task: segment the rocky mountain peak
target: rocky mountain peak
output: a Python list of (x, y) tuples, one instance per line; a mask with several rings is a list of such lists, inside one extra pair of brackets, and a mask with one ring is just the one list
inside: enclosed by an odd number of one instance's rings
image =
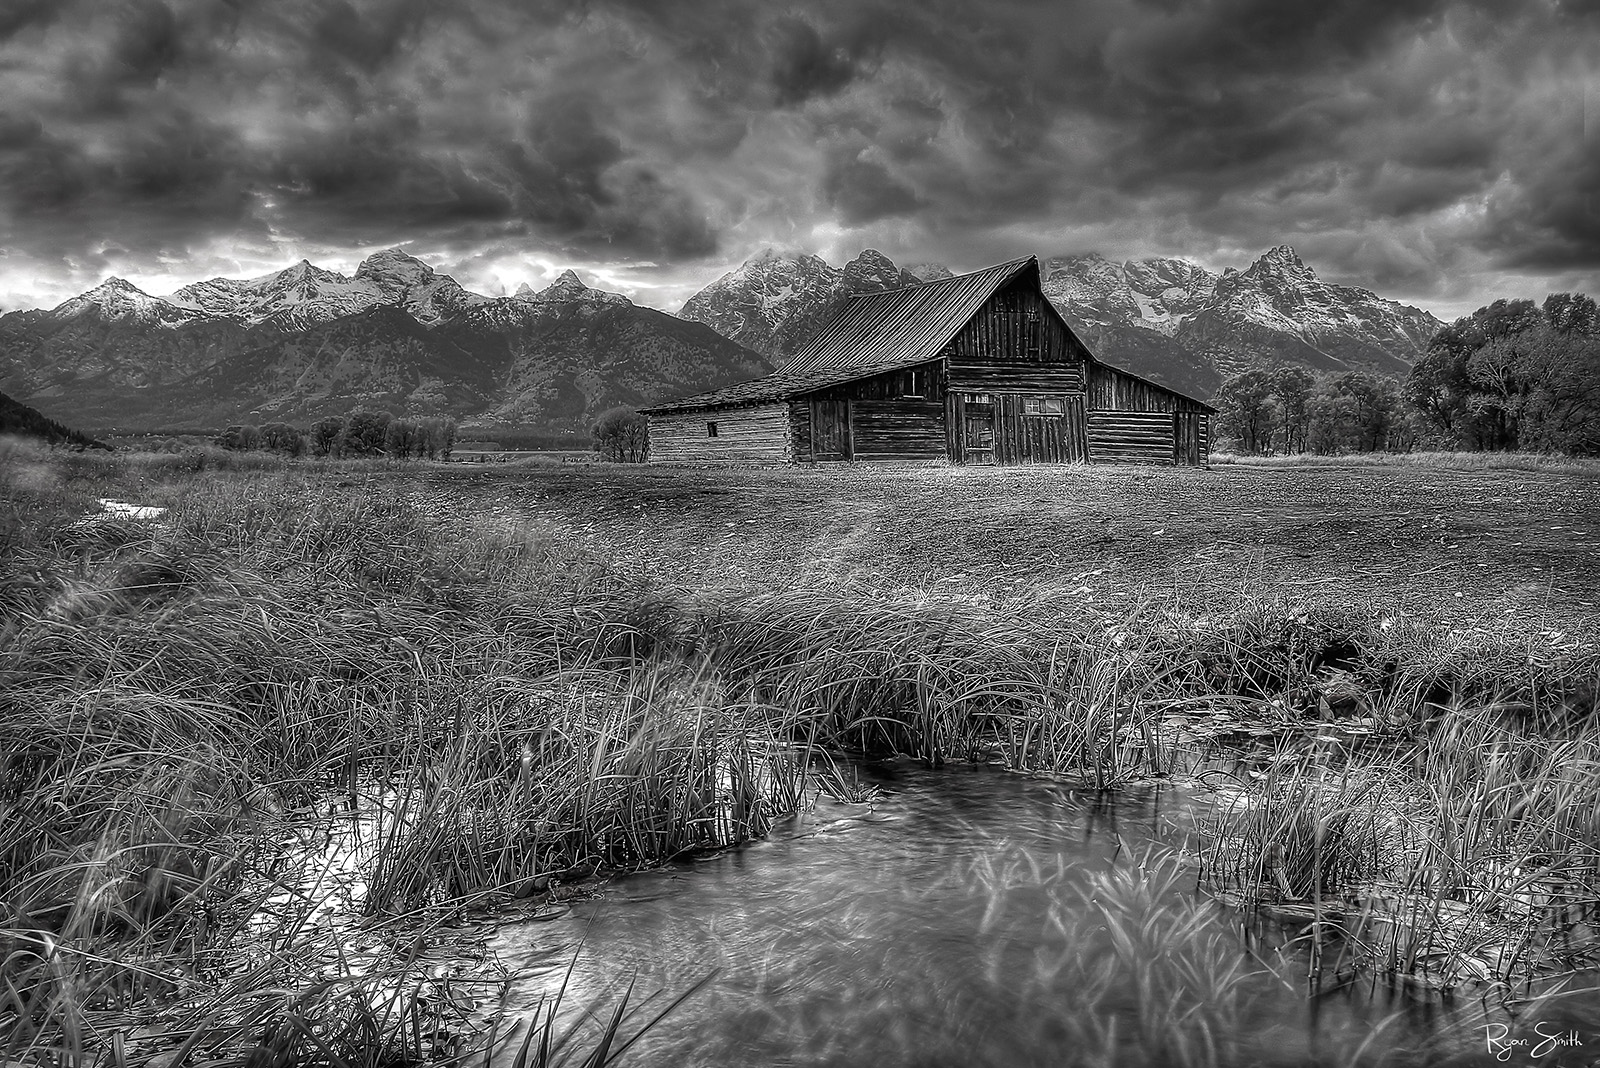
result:
[(391, 248), (371, 254), (356, 268), (355, 277), (371, 279), (380, 283), (399, 283), (405, 285), (419, 285), (426, 284), (435, 278), (434, 268), (397, 248)]
[(1259, 277), (1274, 275), (1297, 280), (1316, 281), (1317, 277), (1314, 270), (1303, 262), (1293, 247), (1287, 244), (1281, 244), (1264, 253), (1244, 272)]
[(573, 269), (566, 269), (548, 286), (534, 295), (533, 299), (541, 302), (554, 303), (574, 302), (631, 305), (631, 301), (620, 294), (594, 289), (586, 285)]
[[(1226, 377), (1248, 367), (1282, 361), (1325, 372), (1364, 369), (1400, 375), (1421, 352), (1439, 324), (1432, 317), (1359, 288), (1324, 284), (1289, 244), (1281, 244), (1264, 252), (1242, 271), (1230, 266), (1218, 274), (1182, 259), (1156, 258), (1113, 264), (1096, 255), (1056, 257), (1045, 262), (1045, 293), (1084, 334), (1091, 347), (1110, 361), (1204, 395)], [(1163, 367), (1182, 372), (1180, 380), (1168, 379)]]
[(56, 321), (87, 319), (104, 322), (118, 322), (131, 321), (153, 325), (174, 326), (194, 319), (194, 313), (160, 298), (150, 295), (123, 278), (112, 276), (86, 292), (55, 307), (50, 314)]
[(888, 258), (876, 250), (867, 248), (853, 260), (846, 263), (840, 272), (841, 283), (854, 293), (871, 292), (898, 288), (917, 283), (918, 279), (904, 272)]
[(947, 266), (937, 263), (920, 263), (905, 268), (905, 272), (923, 282), (936, 281), (954, 277), (953, 273)]
[(529, 301), (538, 300), (538, 293), (524, 280), (513, 293), (513, 299)]
[(693, 295), (681, 308), (680, 317), (712, 327), (717, 332), (780, 363), (820, 325), (830, 319), (850, 296), (916, 284), (919, 279), (902, 271), (878, 250), (867, 250), (840, 269), (807, 252), (775, 250), (769, 246)]

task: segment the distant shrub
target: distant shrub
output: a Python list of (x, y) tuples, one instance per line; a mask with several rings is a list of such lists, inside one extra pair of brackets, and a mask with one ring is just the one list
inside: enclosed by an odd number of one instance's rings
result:
[(299, 430), (285, 423), (275, 422), (263, 425), (260, 430), (259, 447), (265, 450), (280, 453), (292, 457), (297, 457), (305, 451), (305, 439)]
[(602, 413), (595, 422), (592, 431), (595, 450), (604, 458), (615, 462), (630, 463), (644, 463), (648, 457), (648, 419), (633, 408), (622, 405)]
[(358, 410), (350, 415), (343, 427), (338, 446), (342, 456), (366, 456), (377, 455), (385, 451), (389, 426), (393, 419), (391, 413), (371, 410)]
[(214, 444), (221, 448), (231, 451), (250, 451), (261, 447), (261, 429), (255, 425), (241, 424), (227, 426), (214, 440)]
[(317, 457), (327, 457), (335, 452), (345, 425), (344, 420), (337, 418), (325, 418), (314, 423), (308, 433), (310, 454)]

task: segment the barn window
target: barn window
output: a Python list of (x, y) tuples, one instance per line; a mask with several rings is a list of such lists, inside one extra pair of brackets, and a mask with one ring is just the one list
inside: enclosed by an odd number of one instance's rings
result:
[(1063, 415), (1066, 411), (1066, 403), (1065, 398), (1057, 396), (1029, 396), (1024, 398), (1023, 406), (1025, 415)]
[(902, 375), (901, 390), (901, 396), (907, 398), (923, 398), (927, 396), (928, 376), (927, 368), (906, 370)]
[(713, 438), (718, 437), (718, 426), (716, 422), (712, 421), (707, 421), (706, 428), (707, 436)]

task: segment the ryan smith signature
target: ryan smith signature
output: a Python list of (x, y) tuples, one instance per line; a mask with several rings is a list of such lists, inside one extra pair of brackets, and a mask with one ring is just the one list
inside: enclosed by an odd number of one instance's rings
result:
[(1584, 1040), (1576, 1030), (1551, 1032), (1543, 1021), (1533, 1024), (1533, 1035), (1511, 1036), (1509, 1024), (1485, 1024), (1487, 1052), (1498, 1061), (1508, 1062), (1514, 1054), (1520, 1052), (1529, 1059), (1539, 1059), (1564, 1048), (1584, 1046)]

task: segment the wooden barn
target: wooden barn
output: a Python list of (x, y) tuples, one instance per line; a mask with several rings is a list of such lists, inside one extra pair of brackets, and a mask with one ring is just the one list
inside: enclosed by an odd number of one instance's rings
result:
[(1203, 464), (1209, 454), (1211, 405), (1098, 361), (1042, 293), (1038, 260), (1030, 257), (961, 276), (854, 298), (802, 351), (769, 376), (644, 409), (650, 428), (650, 461), (660, 463), (945, 460), (958, 464), (1088, 463)]

